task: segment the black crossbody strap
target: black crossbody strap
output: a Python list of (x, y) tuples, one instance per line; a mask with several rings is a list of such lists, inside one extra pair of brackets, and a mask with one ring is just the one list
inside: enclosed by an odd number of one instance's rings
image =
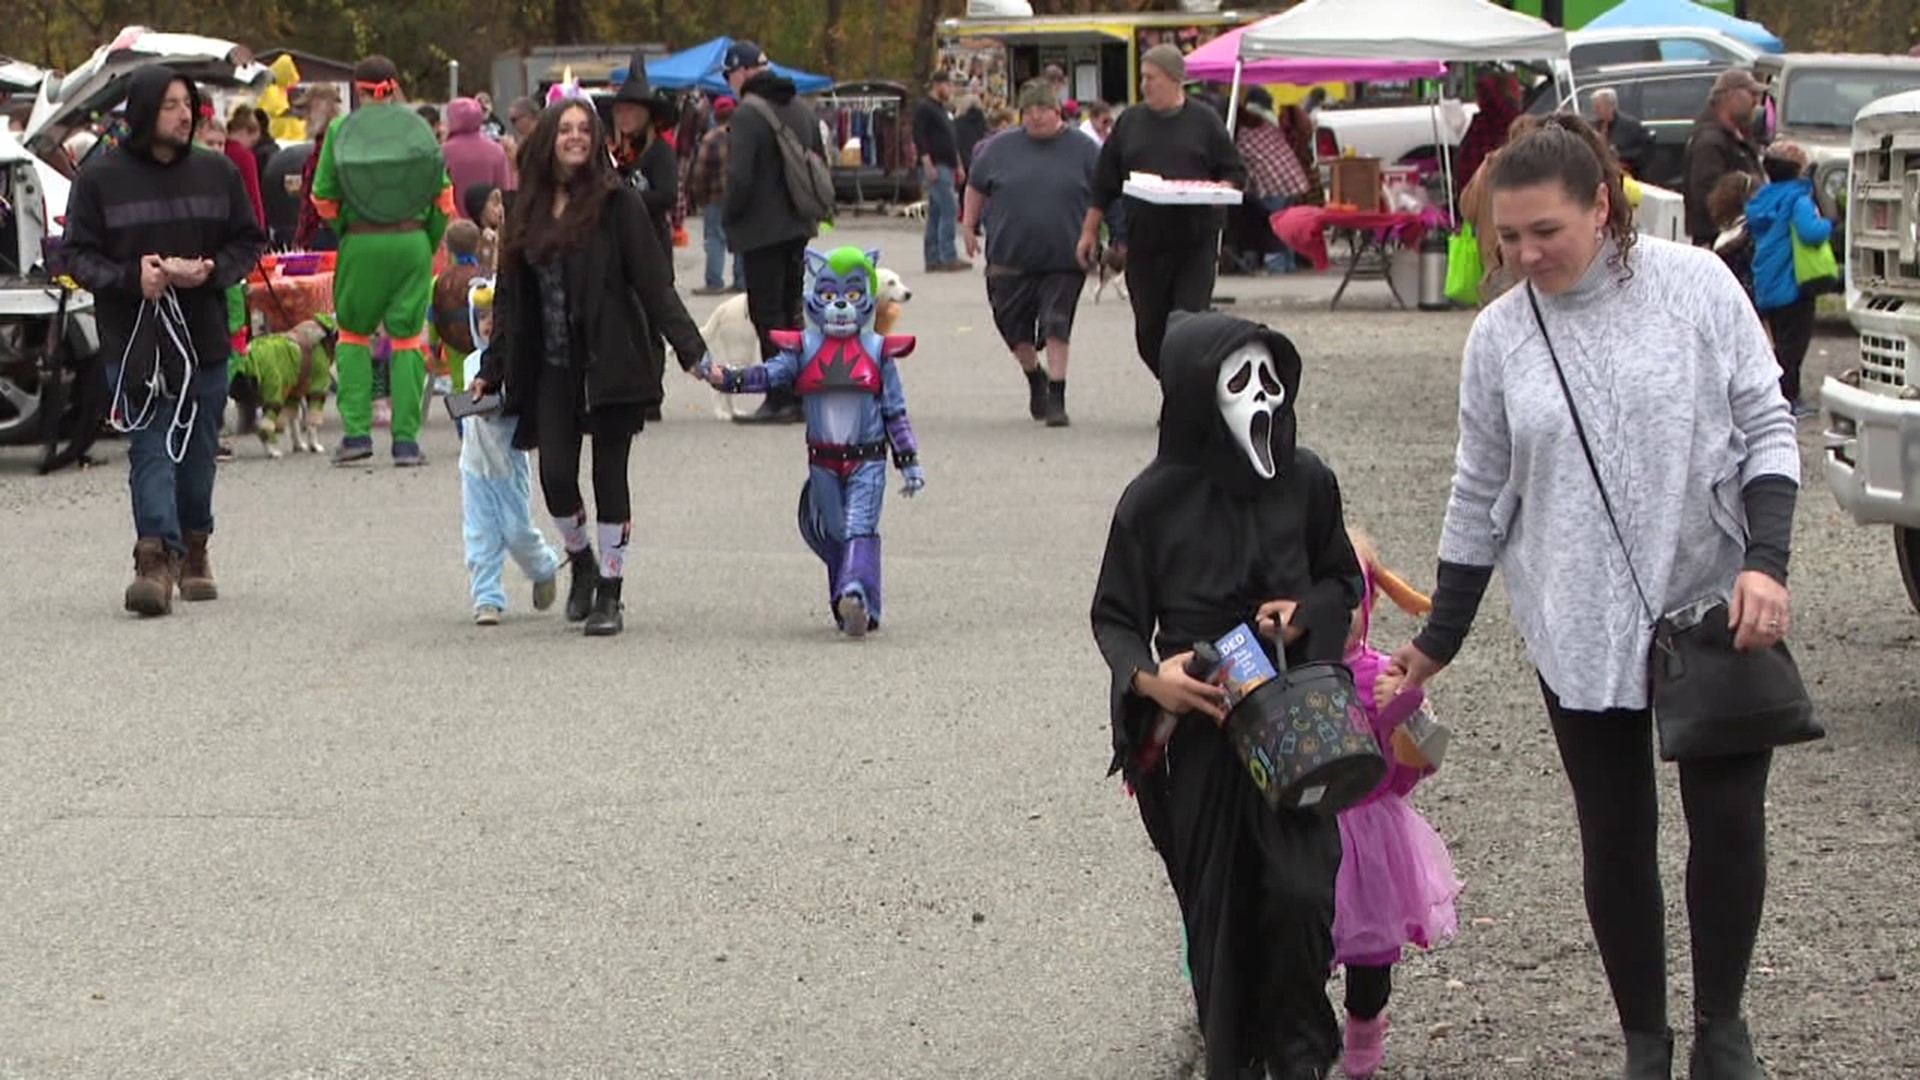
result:
[(1581, 418), (1533, 289), (1530, 282), (1527, 287), (1527, 296), (1536, 323), (1545, 342), (1577, 435), (1614, 536), (1621, 549), (1633, 584), (1651, 624), (1657, 624), (1659, 620), (1641, 584), (1631, 558), (1631, 554), (1613, 509)]

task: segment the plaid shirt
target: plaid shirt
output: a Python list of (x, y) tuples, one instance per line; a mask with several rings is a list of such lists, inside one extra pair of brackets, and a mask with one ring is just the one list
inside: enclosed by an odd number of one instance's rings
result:
[(1310, 187), (1304, 167), (1279, 127), (1269, 122), (1241, 127), (1235, 140), (1247, 165), (1251, 189), (1258, 196), (1299, 196), (1309, 193)]
[(730, 152), (730, 124), (721, 126), (709, 132), (701, 139), (693, 165), (689, 187), (689, 200), (692, 205), (704, 207), (719, 201), (723, 197)]

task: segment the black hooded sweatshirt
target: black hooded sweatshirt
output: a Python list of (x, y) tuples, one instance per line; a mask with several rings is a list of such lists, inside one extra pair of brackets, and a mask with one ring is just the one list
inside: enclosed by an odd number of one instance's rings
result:
[[(139, 267), (144, 256), (213, 259), (213, 271), (201, 286), (176, 290), (201, 367), (223, 364), (231, 351), (225, 290), (245, 280), (268, 243), (236, 166), (224, 155), (189, 146), (164, 163), (153, 156), (152, 141), (167, 90), (175, 80), (186, 83), (196, 119), (203, 101), (192, 82), (160, 66), (145, 66), (130, 75), (125, 115), (131, 132), (126, 141), (80, 171), (71, 191), (63, 247), (71, 276), (94, 295), (103, 355), (109, 365), (122, 362), (142, 304)], [(131, 358), (150, 365), (153, 358), (151, 344)], [(143, 344), (154, 320), (140, 321)], [(140, 373), (129, 371), (126, 382), (132, 386)]]
[(797, 88), (791, 80), (766, 70), (744, 83), (742, 101), (732, 116), (728, 165), (722, 208), (729, 248), (740, 254), (815, 237), (818, 224), (799, 215), (789, 194), (774, 123), (756, 106), (756, 100), (771, 106), (778, 119), (812, 152), (826, 157), (818, 119), (804, 104), (797, 101)]
[[(1157, 672), (1157, 659), (1187, 651), (1195, 640), (1215, 641), (1243, 621), (1251, 626), (1260, 604), (1287, 598), (1299, 603), (1292, 621), (1306, 633), (1285, 651), (1288, 665), (1341, 659), (1362, 588), (1362, 572), (1347, 534), (1335, 474), (1311, 451), (1296, 447), (1296, 400), (1302, 361), (1288, 338), (1265, 327), (1220, 313), (1174, 314), (1160, 364), (1164, 402), (1158, 455), (1129, 485), (1116, 508), (1091, 610), (1094, 636), (1112, 672), (1113, 769), (1123, 768), (1158, 707), (1130, 689), (1136, 672)], [(1267, 435), (1278, 473), (1271, 480), (1259, 477), (1227, 426), (1216, 397), (1221, 362), (1232, 352), (1256, 340), (1268, 345), (1284, 395)]]

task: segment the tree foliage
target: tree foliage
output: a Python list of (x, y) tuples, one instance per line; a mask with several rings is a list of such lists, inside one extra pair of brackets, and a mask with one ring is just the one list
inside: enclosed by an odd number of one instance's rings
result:
[[(659, 43), (676, 50), (722, 35), (755, 40), (780, 62), (847, 80), (881, 78), (922, 85), (932, 66), (938, 21), (964, 13), (965, 0), (717, 0), (404, 0), (200, 0), (189, 6), (164, 5), (152, 0), (12, 0), (7, 45), (19, 59), (70, 70), (126, 25), (228, 38), (261, 50), (286, 47), (349, 61), (376, 51), (395, 59), (418, 97), (431, 99), (445, 92), (448, 60), (461, 61), (463, 90), (487, 84), (495, 54), (525, 45), (545, 43)], [(1911, 0), (1748, 0), (1748, 16), (1767, 24), (1794, 49), (1900, 53), (1920, 42), (1920, 5)], [(1178, 8), (1177, 0), (1029, 0), (1038, 15)]]

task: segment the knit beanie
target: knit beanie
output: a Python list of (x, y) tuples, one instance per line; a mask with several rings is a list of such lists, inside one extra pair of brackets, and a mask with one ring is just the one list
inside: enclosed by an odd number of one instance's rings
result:
[(1176, 82), (1184, 82), (1186, 75), (1186, 60), (1184, 55), (1175, 45), (1163, 43), (1148, 50), (1142, 58), (1142, 62), (1157, 67)]
[(1044, 78), (1027, 81), (1021, 88), (1017, 100), (1017, 107), (1022, 112), (1031, 107), (1038, 106), (1060, 109), (1060, 103), (1053, 85)]

